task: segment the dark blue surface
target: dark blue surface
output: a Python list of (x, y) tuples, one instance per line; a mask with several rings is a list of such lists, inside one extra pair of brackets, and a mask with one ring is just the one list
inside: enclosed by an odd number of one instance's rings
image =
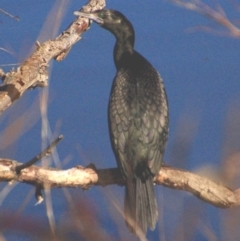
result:
[[(136, 50), (146, 57), (159, 71), (164, 81), (168, 95), (170, 112), (170, 135), (165, 157), (165, 161), (188, 170), (195, 170), (207, 165), (213, 165), (220, 167), (223, 153), (224, 133), (230, 106), (239, 111), (240, 97), (240, 55), (239, 40), (225, 36), (198, 31), (191, 31), (194, 26), (205, 25), (218, 29), (211, 21), (195, 13), (177, 7), (166, 1), (153, 0), (149, 6), (149, 1), (123, 1), (109, 1), (107, 7), (117, 9), (126, 15), (135, 27), (136, 37)], [(59, 158), (63, 160), (70, 155), (72, 159), (65, 167), (94, 163), (99, 168), (116, 167), (115, 161), (109, 141), (107, 121), (107, 105), (111, 85), (115, 72), (112, 56), (112, 51), (115, 40), (110, 33), (93, 24), (90, 30), (83, 34), (83, 39), (73, 47), (66, 59), (60, 63), (54, 62), (51, 70), (49, 92), (48, 119), (53, 132), (56, 128), (58, 133), (65, 137), (58, 147)], [(210, 240), (204, 235), (203, 226), (208, 226), (216, 234), (217, 240), (224, 240), (224, 233), (220, 231), (225, 212), (212, 207), (182, 192), (158, 187), (160, 218), (156, 231), (148, 233), (149, 240)], [(14, 55), (0, 51), (0, 64), (21, 62), (28, 56), (36, 40), (52, 38), (52, 28), (50, 22), (47, 29), (41, 29), (54, 3), (54, 1), (2, 0), (0, 7), (20, 17), (20, 23), (0, 14), (0, 47), (10, 50)], [(41, 149), (41, 121), (38, 101), (35, 106), (38, 123), (26, 115), (26, 126), (33, 121), (35, 125), (19, 137), (16, 130), (17, 141), (5, 147), (3, 130), (19, 116), (23, 114), (39, 96), (41, 89), (35, 89), (28, 92), (1, 116), (0, 156), (25, 161), (36, 155)], [(125, 227), (124, 221), (111, 200), (113, 194), (122, 208), (123, 202), (123, 188), (114, 186), (105, 188), (93, 187), (90, 191), (70, 190), (73, 198), (81, 197), (95, 204), (99, 216), (100, 224), (106, 232), (120, 240), (134, 240)], [(16, 212), (24, 201), (27, 194), (32, 188), (20, 184), (7, 196), (0, 209)], [(193, 135), (187, 160), (176, 160), (178, 154), (174, 152), (173, 144), (177, 133), (181, 135), (181, 130)], [(57, 224), (62, 223), (67, 212), (68, 205), (61, 189), (52, 191), (55, 218)], [(40, 218), (47, 224), (45, 204), (34, 206), (35, 201), (33, 197), (21, 212), (36, 219)], [(66, 1), (68, 5), (58, 33), (65, 29), (74, 18), (72, 13), (83, 5), (86, 1)], [(236, 16), (234, 8), (223, 2), (229, 16)], [(189, 233), (189, 223), (193, 223), (197, 219), (193, 237)], [(11, 231), (4, 231), (8, 240), (17, 240), (14, 235), (8, 236)], [(239, 233), (238, 229), (233, 227), (232, 233)], [(185, 128), (181, 129), (180, 124), (185, 121)], [(29, 240), (23, 235), (20, 240)], [(188, 211), (192, 209), (192, 215), (187, 215)], [(6, 71), (11, 68), (1, 67)], [(197, 127), (192, 129), (192, 123)], [(41, 38), (38, 36), (42, 30)]]

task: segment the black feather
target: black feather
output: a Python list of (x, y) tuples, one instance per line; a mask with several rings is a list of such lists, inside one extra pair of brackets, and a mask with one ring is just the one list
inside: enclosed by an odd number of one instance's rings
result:
[(134, 233), (139, 235), (141, 232), (145, 235), (149, 227), (152, 231), (155, 228), (158, 217), (158, 211), (153, 182), (153, 177), (159, 172), (161, 165), (168, 134), (168, 106), (167, 99), (163, 83), (161, 77), (155, 69), (144, 57), (134, 50), (134, 39), (135, 39), (133, 26), (125, 16), (119, 12), (114, 10), (101, 10), (90, 14), (86, 13), (77, 15), (87, 17), (97, 22), (104, 28), (110, 31), (116, 38), (116, 43), (114, 49), (114, 61), (116, 66), (117, 72), (113, 82), (109, 103), (108, 115), (110, 136), (113, 150), (117, 160), (118, 165), (126, 181), (125, 200), (125, 217), (128, 228)]

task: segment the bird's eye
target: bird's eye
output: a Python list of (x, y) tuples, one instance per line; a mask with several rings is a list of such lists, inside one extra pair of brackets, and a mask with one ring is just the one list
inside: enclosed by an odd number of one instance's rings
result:
[(99, 16), (99, 17), (103, 18), (105, 16), (104, 13), (100, 13)]

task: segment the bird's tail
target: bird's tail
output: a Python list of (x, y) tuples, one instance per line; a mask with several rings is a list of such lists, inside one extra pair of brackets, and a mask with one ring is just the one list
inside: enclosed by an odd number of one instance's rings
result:
[(158, 217), (158, 211), (155, 193), (152, 178), (150, 177), (143, 182), (138, 177), (127, 181), (125, 192), (125, 215), (126, 223), (130, 231), (135, 234), (139, 236), (145, 236), (148, 228), (154, 231)]

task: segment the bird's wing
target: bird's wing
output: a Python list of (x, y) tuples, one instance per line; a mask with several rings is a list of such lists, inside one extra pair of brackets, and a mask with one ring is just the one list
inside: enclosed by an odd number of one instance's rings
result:
[(128, 77), (128, 73), (125, 71), (118, 71), (118, 72), (113, 82), (109, 103), (109, 122), (110, 136), (113, 150), (116, 156), (117, 161), (118, 165), (121, 170), (122, 174), (126, 177), (131, 171), (131, 167), (127, 159), (126, 148), (126, 144), (128, 143), (130, 126), (134, 117), (133, 106), (131, 106), (132, 100), (134, 93), (131, 93), (132, 88), (126, 80)]
[[(168, 133), (168, 108), (167, 99), (162, 79), (156, 70), (150, 65), (149, 65), (146, 70), (143, 70), (141, 74), (141, 79), (145, 80), (142, 84), (141, 90), (145, 93), (139, 93), (139, 110), (141, 117), (141, 126), (143, 142), (147, 146), (148, 150), (148, 166), (153, 174), (156, 174), (159, 170), (161, 165), (167, 139)], [(151, 68), (151, 70), (147, 69)]]
[[(154, 70), (148, 71), (143, 69), (143, 71), (139, 71), (139, 79), (137, 79), (132, 82), (128, 79), (133, 79), (131, 75), (131, 71), (118, 71), (118, 72), (113, 83), (109, 106), (109, 123), (112, 146), (116, 156), (118, 164), (124, 176), (134, 173), (137, 166), (140, 162), (145, 161), (152, 174), (156, 174), (159, 170), (162, 162), (162, 156), (164, 152), (168, 131), (168, 113), (166, 96), (162, 81), (158, 73)], [(136, 87), (136, 82), (140, 85), (138, 91)], [(151, 64), (148, 68), (152, 68)]]

